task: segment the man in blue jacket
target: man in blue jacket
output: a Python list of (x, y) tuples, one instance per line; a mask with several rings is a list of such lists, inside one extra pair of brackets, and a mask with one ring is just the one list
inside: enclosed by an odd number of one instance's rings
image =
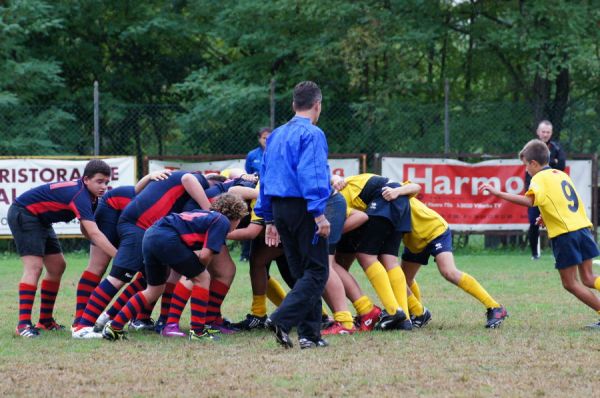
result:
[(277, 310), (273, 312), (266, 324), (274, 333), (279, 344), (286, 348), (294, 346), (288, 334), (292, 327), (297, 327), (300, 348), (324, 347), (328, 343), (320, 337), (321, 308), (321, 298), (328, 276), (328, 240), (330, 225), (324, 214), (326, 204), (331, 192), (327, 142), (323, 131), (316, 126), (321, 110), (322, 93), (314, 82), (306, 81), (298, 84), (293, 91), (293, 108), (296, 114), (289, 122), (274, 130), (267, 140), (266, 150), (263, 159), (259, 200), (255, 207), (255, 213), (266, 221), (266, 245), (273, 246), (282, 242), (291, 273), (298, 280)]

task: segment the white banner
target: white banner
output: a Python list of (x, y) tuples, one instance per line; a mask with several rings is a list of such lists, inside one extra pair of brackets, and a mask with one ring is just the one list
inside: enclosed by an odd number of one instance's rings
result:
[[(382, 175), (399, 182), (407, 180), (420, 184), (422, 188), (419, 198), (426, 204), (441, 214), (449, 223), (452, 229), (459, 231), (514, 230), (527, 230), (529, 226), (526, 208), (486, 195), (479, 193), (478, 186), (484, 182), (495, 183), (501, 190), (522, 195), (525, 191), (525, 169), (521, 161), (516, 159), (504, 159), (490, 160), (473, 164), (452, 159), (420, 158), (404, 158), (382, 157)], [(591, 220), (592, 208), (592, 160), (568, 160), (565, 171), (570, 175), (584, 204), (587, 215)]]
[[(0, 159), (0, 235), (11, 235), (7, 220), (8, 208), (18, 196), (30, 189), (49, 182), (66, 181), (80, 178), (89, 159), (76, 160), (21, 158), (19, 159)], [(123, 185), (132, 185), (136, 183), (135, 157), (102, 158), (111, 168), (112, 172), (110, 187), (116, 187)], [(53, 225), (57, 234), (80, 234), (79, 221), (75, 219), (68, 223), (57, 223)]]
[[(229, 160), (198, 162), (187, 162), (156, 160), (149, 160), (148, 168), (150, 172), (165, 169), (195, 171), (200, 171), (204, 174), (216, 172), (217, 173), (223, 170), (231, 168), (239, 168), (244, 169), (245, 165), (245, 159), (229, 159)], [(348, 158), (346, 159), (330, 158), (329, 163), (332, 174), (336, 174), (342, 176), (346, 176), (355, 175), (360, 173), (360, 162), (358, 158)]]

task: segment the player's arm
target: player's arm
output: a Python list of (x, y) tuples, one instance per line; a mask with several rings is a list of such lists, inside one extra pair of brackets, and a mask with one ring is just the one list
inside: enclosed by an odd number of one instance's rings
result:
[(194, 251), (194, 252), (198, 257), (201, 263), (206, 267), (208, 266), (214, 257), (214, 252), (209, 248), (204, 247), (200, 250)]
[(165, 170), (156, 171), (148, 174), (138, 181), (138, 182), (135, 186), (135, 191), (136, 195), (144, 189), (150, 181), (157, 181), (167, 179), (171, 174), (170, 170), (165, 169)]
[(534, 199), (533, 196), (525, 195), (518, 195), (500, 191), (490, 184), (482, 184), (478, 190), (484, 194), (488, 193), (493, 195), (499, 198), (522, 206), (531, 207), (533, 206)]
[(342, 233), (346, 233), (355, 229), (359, 227), (367, 221), (368, 221), (368, 216), (365, 212), (353, 209), (351, 209), (349, 214), (346, 219), (344, 223)]
[(84, 235), (86, 235), (95, 245), (101, 249), (108, 255), (113, 258), (116, 256), (117, 250), (110, 242), (106, 237), (99, 229), (95, 221), (85, 220), (81, 219), (80, 223), (82, 230), (85, 229)]
[(421, 190), (421, 185), (414, 183), (410, 182), (398, 187), (394, 188), (386, 186), (382, 190), (382, 195), (385, 200), (390, 201), (394, 200), (400, 196), (414, 196), (418, 194)]
[(87, 240), (91, 240), (86, 230), (83, 226), (84, 225), (80, 223), (80, 230), (82, 234)]
[(263, 230), (265, 226), (258, 224), (254, 223), (250, 223), (246, 228), (237, 229), (231, 232), (227, 235), (227, 239), (234, 240), (251, 240), (257, 237)]
[(198, 204), (203, 210), (210, 210), (210, 203), (202, 186), (195, 176), (190, 173), (186, 173), (182, 178), (182, 184), (184, 188), (188, 193)]
[(259, 194), (258, 190), (252, 188), (241, 186), (233, 186), (226, 192), (230, 193), (235, 194), (241, 197), (242, 199), (247, 200), (253, 200), (258, 198), (258, 194)]
[(333, 188), (338, 191), (342, 190), (346, 185), (346, 182), (343, 177), (342, 177), (338, 175), (332, 175), (331, 179), (330, 181)]

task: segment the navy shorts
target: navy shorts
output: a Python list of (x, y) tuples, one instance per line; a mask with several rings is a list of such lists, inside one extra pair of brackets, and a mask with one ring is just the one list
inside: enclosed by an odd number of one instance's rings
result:
[(428, 265), (428, 260), (430, 256), (434, 257), (443, 252), (453, 252), (452, 241), (452, 235), (450, 229), (448, 229), (429, 243), (421, 253), (413, 253), (405, 247), (402, 256), (402, 260), (416, 263), (424, 265)]
[(556, 261), (555, 266), (556, 269), (563, 269), (580, 264), (585, 260), (592, 259), (600, 254), (598, 247), (593, 237), (589, 228), (584, 228), (579, 230), (562, 234), (551, 239), (553, 253)]
[[(386, 218), (393, 226), (395, 231), (400, 233), (412, 231), (410, 205), (408, 196), (401, 196), (391, 201), (385, 200), (380, 192), (368, 205), (366, 212), (370, 217), (376, 216)], [(401, 185), (397, 183), (389, 183), (385, 185), (394, 188), (400, 187)]]
[(334, 194), (328, 199), (325, 211), (325, 216), (330, 224), (330, 234), (328, 239), (329, 249), (329, 254), (331, 255), (335, 254), (336, 247), (342, 236), (342, 232), (346, 217), (346, 202), (344, 198), (341, 194)]
[(9, 208), (7, 216), (8, 224), (14, 239), (17, 251), (21, 257), (29, 255), (42, 257), (46, 255), (62, 253), (61, 247), (55, 232), (51, 225), (46, 225), (40, 222), (39, 218), (32, 214), (22, 206), (14, 202)]
[(113, 261), (113, 267), (117, 267), (121, 269), (136, 272), (143, 271), (143, 264), (142, 243), (145, 231), (144, 229), (131, 223), (121, 221), (117, 227), (121, 243), (118, 248), (117, 253)]
[(182, 242), (177, 232), (169, 228), (153, 227), (148, 228), (143, 240), (143, 255), (145, 266), (145, 276), (148, 285), (157, 286), (164, 284), (168, 277), (170, 268), (190, 279), (195, 277), (205, 270), (205, 266), (200, 261), (197, 255), (187, 246)]
[(121, 211), (106, 205), (104, 201), (100, 201), (94, 215), (99, 230), (104, 234), (114, 247), (118, 248), (120, 241), (117, 227)]
[(344, 253), (363, 253), (371, 255), (390, 255), (397, 256), (401, 242), (403, 233), (396, 231), (393, 224), (387, 218), (374, 216), (369, 218), (369, 220), (359, 228), (343, 235), (337, 246), (337, 252)]

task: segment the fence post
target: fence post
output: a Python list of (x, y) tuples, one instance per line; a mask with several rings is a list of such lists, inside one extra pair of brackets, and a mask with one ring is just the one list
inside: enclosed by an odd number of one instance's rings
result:
[(447, 155), (450, 151), (450, 142), (449, 119), (449, 84), (447, 79), (445, 79), (444, 84), (444, 134), (445, 138), (444, 143), (444, 153)]
[(99, 86), (97, 81), (94, 81), (93, 88), (93, 99), (94, 105), (93, 103), (94, 115), (94, 156), (99, 156), (100, 152), (100, 142), (99, 119)]
[(270, 82), (270, 129), (273, 130), (275, 125), (275, 82), (276, 82), (275, 78), (272, 78)]

